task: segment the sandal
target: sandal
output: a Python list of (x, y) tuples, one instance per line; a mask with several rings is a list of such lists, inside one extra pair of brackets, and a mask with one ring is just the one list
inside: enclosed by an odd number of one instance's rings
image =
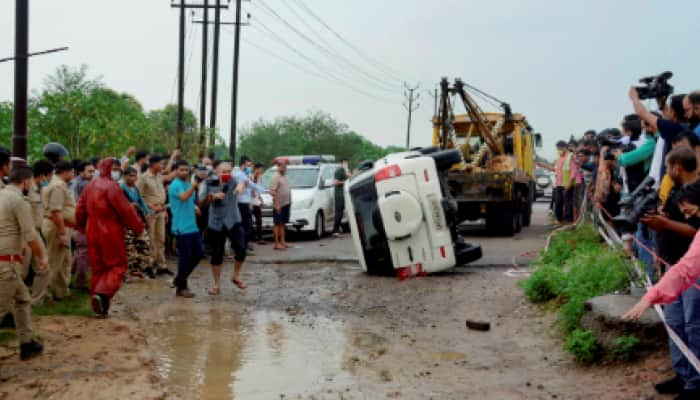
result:
[(235, 278), (230, 281), (239, 288), (241, 289), (245, 289), (248, 287), (243, 282), (238, 279), (235, 279)]
[(220, 294), (220, 288), (211, 288), (208, 290), (208, 294), (212, 296), (216, 296)]

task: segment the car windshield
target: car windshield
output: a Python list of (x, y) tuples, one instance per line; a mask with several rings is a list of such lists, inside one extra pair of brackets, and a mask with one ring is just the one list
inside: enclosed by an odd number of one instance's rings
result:
[[(291, 189), (311, 188), (316, 186), (318, 180), (319, 170), (317, 167), (301, 168), (289, 168), (288, 166), (286, 173)], [(269, 187), (270, 181), (272, 177), (276, 172), (278, 168), (274, 167), (266, 171), (262, 178), (262, 185), (265, 187)]]

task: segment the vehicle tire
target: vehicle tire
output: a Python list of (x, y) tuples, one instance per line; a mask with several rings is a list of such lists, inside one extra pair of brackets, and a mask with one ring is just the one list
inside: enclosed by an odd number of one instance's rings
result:
[(513, 236), (517, 231), (518, 214), (514, 208), (513, 203), (500, 203), (490, 204), (487, 209), (486, 225), (488, 232), (501, 236)]
[(325, 222), (323, 214), (320, 210), (316, 215), (315, 220), (314, 230), (313, 233), (313, 237), (318, 240), (322, 239), (325, 234)]
[(529, 227), (531, 224), (531, 220), (533, 209), (533, 204), (535, 201), (535, 194), (534, 196), (535, 191), (534, 184), (531, 183), (529, 189), (527, 201), (523, 208), (522, 223), (523, 227)]
[(437, 171), (445, 171), (452, 167), (453, 165), (462, 162), (462, 156), (459, 150), (453, 149), (451, 150), (446, 150), (429, 154), (427, 155), (434, 159), (436, 165)]

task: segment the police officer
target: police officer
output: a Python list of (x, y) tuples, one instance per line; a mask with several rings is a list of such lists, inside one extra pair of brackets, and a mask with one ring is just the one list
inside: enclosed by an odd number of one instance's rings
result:
[(43, 350), (43, 346), (34, 340), (31, 325), (31, 298), (28, 290), (19, 276), (19, 270), (21, 266), (21, 259), (20, 254), (24, 245), (28, 245), (34, 254), (40, 255), (38, 263), (39, 270), (46, 271), (48, 264), (47, 258), (37, 238), (34, 224), (31, 213), (31, 208), (24, 197), (31, 190), (32, 180), (32, 169), (26, 165), (15, 167), (10, 174), (10, 183), (4, 190), (0, 191), (0, 315), (4, 315), (14, 302), (15, 320), (16, 328), (20, 343), (20, 359), (26, 360), (40, 354)]
[(42, 233), (46, 243), (49, 261), (50, 285), (55, 291), (55, 298), (59, 301), (69, 295), (69, 287), (71, 275), (71, 260), (70, 241), (71, 235), (70, 228), (75, 222), (75, 201), (68, 186), (74, 175), (72, 164), (66, 161), (59, 161), (55, 166), (55, 172), (50, 184), (41, 192), (44, 209), (44, 219), (42, 225)]
[[(32, 168), (33, 172), (33, 178), (32, 187), (26, 198), (31, 207), (35, 228), (37, 238), (42, 249), (42, 254), (47, 254), (45, 244), (41, 235), (41, 229), (44, 213), (44, 209), (41, 197), (41, 190), (47, 186), (53, 175), (53, 164), (45, 160), (39, 160), (33, 164)], [(31, 293), (33, 305), (41, 304), (48, 294), (49, 274), (47, 270), (40, 271), (38, 262), (40, 258), (29, 249), (25, 249), (26, 251), (23, 258), (24, 270), (22, 274), (26, 284), (30, 286), (30, 281), (27, 277), (30, 273), (30, 268), (33, 273)]]
[(62, 145), (58, 143), (51, 142), (44, 146), (43, 151), (44, 156), (52, 163), (55, 164), (59, 162), (64, 160), (69, 154), (68, 150)]

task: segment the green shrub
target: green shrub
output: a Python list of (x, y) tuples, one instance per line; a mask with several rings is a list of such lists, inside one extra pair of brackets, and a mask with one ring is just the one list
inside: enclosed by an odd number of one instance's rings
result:
[(591, 224), (585, 224), (575, 230), (568, 230), (562, 231), (554, 235), (551, 241), (547, 252), (543, 252), (541, 255), (540, 263), (554, 265), (563, 266), (576, 250), (580, 248), (590, 247), (592, 245), (600, 244), (600, 239), (594, 228)]
[(525, 294), (532, 303), (542, 303), (553, 299), (559, 296), (566, 285), (566, 275), (562, 269), (558, 267), (548, 265), (544, 265), (535, 271), (527, 280), (523, 281), (522, 286)]
[(597, 360), (600, 355), (600, 347), (594, 335), (589, 331), (579, 329), (575, 329), (567, 339), (566, 344), (566, 349), (575, 357), (578, 362), (589, 364)]
[(617, 338), (613, 342), (613, 348), (611, 354), (612, 358), (617, 361), (630, 361), (636, 359), (638, 347), (640, 342), (638, 338), (634, 336), (622, 336)]

